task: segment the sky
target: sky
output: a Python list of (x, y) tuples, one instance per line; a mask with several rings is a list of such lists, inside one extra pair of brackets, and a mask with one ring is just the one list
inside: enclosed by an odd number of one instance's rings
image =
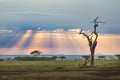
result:
[[(9, 30), (5, 30), (1, 31), (0, 44), (0, 54), (3, 55), (7, 55), (7, 54), (11, 55), (20, 54), (18, 55), (26, 54), (28, 55), (31, 51), (38, 50), (42, 52), (42, 54), (56, 54), (54, 55), (58, 54), (73, 55), (86, 55), (90, 54), (89, 46), (88, 45), (88, 41), (83, 36), (78, 34), (78, 32), (73, 29), (73, 30), (66, 31), (60, 30), (48, 31), (42, 30), (44, 31), (38, 30), (22, 30), (24, 31), (19, 30), (15, 30), (13, 31)], [(119, 54), (120, 52), (120, 34), (99, 34), (98, 40), (98, 44), (96, 50), (96, 54), (111, 55)]]
[[(27, 54), (31, 51), (35, 49), (39, 49), (45, 53), (48, 54), (58, 54), (56, 53), (65, 54), (86, 54), (90, 53), (88, 45), (86, 41), (80, 37), (79, 37), (78, 33), (71, 32), (70, 30), (79, 29), (87, 30), (88, 31), (92, 31), (93, 29), (93, 25), (94, 24), (90, 23), (96, 16), (100, 16), (99, 21), (102, 21), (107, 23), (105, 24), (99, 24), (98, 31), (100, 33), (100, 37), (104, 37), (99, 39), (99, 43), (97, 47), (96, 53), (101, 54), (113, 54), (120, 53), (120, 46), (118, 45), (120, 40), (120, 8), (119, 10), (120, 5), (120, 1), (118, 0), (0, 0), (0, 54), (21, 54), (23, 53)], [(63, 45), (66, 44), (66, 46)], [(75, 37), (77, 36), (78, 38)]]

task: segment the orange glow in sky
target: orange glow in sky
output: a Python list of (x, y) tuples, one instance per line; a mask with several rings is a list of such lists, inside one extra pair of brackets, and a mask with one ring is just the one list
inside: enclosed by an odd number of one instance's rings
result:
[[(29, 31), (26, 31), (18, 41), (15, 46), (8, 48), (0, 48), (0, 54), (28, 54), (32, 51), (34, 50), (38, 50), (42, 52), (44, 53), (42, 54), (73, 54), (71, 55), (78, 54), (88, 54), (90, 53), (88, 43), (86, 39), (82, 37), (77, 33), (69, 32), (57, 32), (41, 31), (35, 31), (34, 35), (32, 32), (32, 30), (27, 30)], [(120, 35), (106, 34), (100, 34), (98, 40), (98, 44), (96, 50), (96, 54), (116, 54), (120, 53)], [(26, 47), (23, 46), (29, 38), (31, 35), (32, 37), (32, 38), (30, 42), (30, 44), (26, 44), (30, 46)]]

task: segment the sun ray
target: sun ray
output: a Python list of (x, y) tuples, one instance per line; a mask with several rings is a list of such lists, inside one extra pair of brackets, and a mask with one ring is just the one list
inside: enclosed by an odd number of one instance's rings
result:
[(46, 39), (49, 39), (45, 37), (48, 37), (44, 35), (47, 34), (40, 31), (36, 31), (34, 34), (34, 35), (29, 47), (28, 48), (27, 52), (29, 52), (35, 50), (39, 50), (43, 52), (48, 52), (47, 48), (43, 46), (45, 46), (46, 43), (47, 45)]
[[(18, 32), (14, 38), (9, 42), (13, 42), (11, 44), (14, 42), (18, 42), (17, 43), (14, 47), (6, 47), (0, 48), (0, 53), (3, 54), (1, 53), (8, 54), (6, 53), (13, 54), (23, 54), (27, 53), (28, 54), (32, 51), (37, 49), (38, 50), (44, 53), (45, 54), (75, 54), (73, 53), (78, 54), (88, 54), (90, 53), (89, 48), (89, 47), (88, 43), (86, 39), (81, 37), (80, 35), (79, 37), (79, 34), (71, 32), (60, 32), (44, 31), (34, 31), (34, 32), (29, 30), (24, 33), (22, 30), (22, 32)], [(104, 54), (111, 54), (120, 53), (120, 35), (109, 35), (103, 34), (105, 35), (100, 35), (98, 39), (98, 44), (96, 50), (96, 55), (97, 53)], [(27, 41), (29, 41), (29, 44), (26, 44)], [(27, 47), (25, 46), (24, 45), (24, 44), (28, 45)], [(27, 39), (31, 39), (30, 41)], [(15, 39), (18, 38), (20, 39)], [(20, 41), (15, 41), (18, 40)]]
[(24, 46), (22, 46), (31, 35), (32, 34), (32, 30), (28, 30), (24, 33), (26, 34), (23, 34), (21, 38), (18, 42), (13, 48), (14, 48), (14, 53), (19, 52), (21, 52), (21, 48)]

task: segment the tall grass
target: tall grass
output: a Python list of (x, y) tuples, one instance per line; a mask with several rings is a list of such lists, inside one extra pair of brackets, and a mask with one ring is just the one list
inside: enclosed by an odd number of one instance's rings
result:
[(0, 71), (21, 71), (19, 72), (24, 71), (28, 71), (26, 72), (35, 71), (63, 71), (78, 70), (112, 70), (110, 69), (115, 70), (120, 70), (120, 60), (96, 60), (95, 63), (95, 67), (92, 67), (92, 68), (88, 66), (87, 68), (81, 68), (81, 67), (84, 62), (85, 61), (1, 61), (0, 64)]
[(95, 65), (94, 67), (90, 67), (89, 64), (86, 68), (82, 67), (82, 65), (84, 62), (85, 61), (81, 61), (77, 60), (79, 61), (1, 61), (0, 64), (0, 80), (119, 80), (120, 78), (120, 60), (95, 60)]

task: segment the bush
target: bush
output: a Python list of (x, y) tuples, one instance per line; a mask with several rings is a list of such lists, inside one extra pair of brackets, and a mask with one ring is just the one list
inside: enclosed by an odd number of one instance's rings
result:
[(0, 59), (0, 61), (4, 61), (4, 59)]

